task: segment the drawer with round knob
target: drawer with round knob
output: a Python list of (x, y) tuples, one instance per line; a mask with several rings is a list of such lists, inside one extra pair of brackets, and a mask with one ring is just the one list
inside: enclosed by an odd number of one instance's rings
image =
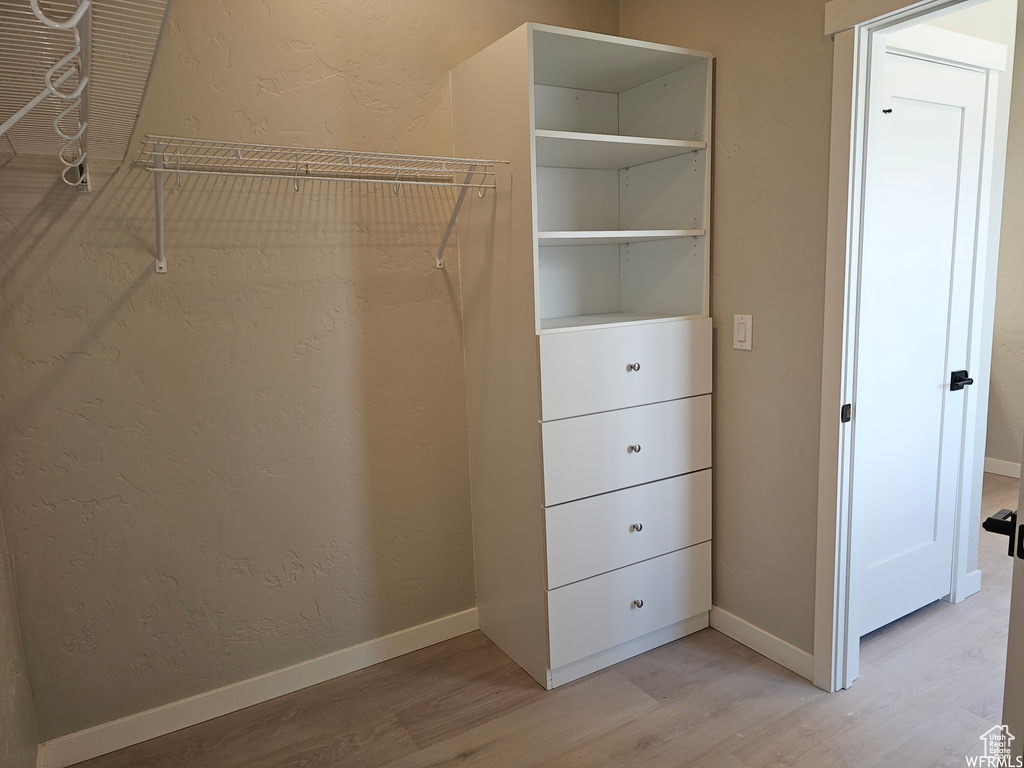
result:
[(544, 484), (544, 503), (546, 507), (711, 467), (711, 396), (705, 395), (685, 399), (543, 423), (542, 430)]
[(548, 604), (550, 669), (555, 669), (663, 628), (709, 610), (711, 606), (711, 543), (706, 542), (548, 591)]
[(540, 335), (542, 421), (553, 420), (710, 393), (712, 388), (712, 322), (709, 317), (611, 328), (597, 328), (570, 332)]
[(547, 587), (551, 589), (709, 540), (711, 536), (711, 470), (697, 472), (564, 504), (545, 510), (547, 566)]

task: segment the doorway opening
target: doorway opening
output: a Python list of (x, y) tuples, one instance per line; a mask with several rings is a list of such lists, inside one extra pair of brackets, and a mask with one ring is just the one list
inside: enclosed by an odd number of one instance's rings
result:
[[(884, 634), (893, 622), (936, 602), (959, 603), (980, 591), (979, 531), (983, 497), (992, 337), (1017, 5), (1014, 0), (917, 5), (837, 29), (833, 100), (833, 132), (822, 410), (814, 670), (814, 683), (829, 691), (848, 687), (859, 677), (861, 640)], [(826, 13), (834, 22), (858, 3), (831, 3)], [(845, 141), (836, 129), (845, 123), (854, 127)], [(993, 479), (990, 489), (1008, 481)]]

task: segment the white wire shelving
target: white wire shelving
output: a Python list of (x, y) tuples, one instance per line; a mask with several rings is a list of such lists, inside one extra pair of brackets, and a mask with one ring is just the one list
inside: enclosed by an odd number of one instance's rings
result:
[(155, 185), (157, 272), (164, 273), (167, 269), (164, 247), (164, 216), (163, 195), (164, 177), (171, 173), (180, 186), (185, 175), (290, 180), (297, 192), (305, 180), (379, 185), (397, 195), (404, 186), (449, 187), (459, 190), (435, 260), (436, 268), (444, 268), (443, 255), (468, 190), (475, 190), (481, 198), (490, 190), (496, 190), (496, 167), (508, 161), (411, 155), (256, 144), (154, 135), (147, 135), (137, 161), (138, 165), (153, 173)]
[[(62, 143), (56, 155), (63, 166), (60, 177), (68, 184), (88, 192), (89, 180), (86, 165), (88, 154), (88, 139), (92, 34), (92, 0), (80, 0), (69, 16), (63, 19), (50, 18), (40, 7), (39, 0), (27, 0), (32, 17), (26, 29), (33, 45), (21, 64), (21, 73), (36, 75), (43, 88), (0, 125), (0, 137), (51, 97), (64, 106), (52, 120), (52, 127)], [(59, 41), (70, 32), (70, 50), (66, 50), (67, 40)], [(62, 56), (54, 51), (65, 52)]]
[[(120, 162), (124, 160), (170, 7), (170, 0), (0, 0), (0, 125), (0, 149), (26, 155), (52, 155), (62, 150), (64, 179), (85, 191), (89, 166), (99, 159)], [(49, 90), (45, 73), (64, 59), (67, 64), (52, 71), (49, 82), (65, 95), (74, 93), (87, 80), (78, 99), (65, 99)], [(87, 152), (76, 172), (67, 165)], [(47, 20), (61, 27), (78, 17), (73, 29), (54, 28)], [(66, 136), (73, 136), (81, 129), (83, 134), (72, 144)], [(54, 119), (59, 120), (60, 133), (54, 132)]]

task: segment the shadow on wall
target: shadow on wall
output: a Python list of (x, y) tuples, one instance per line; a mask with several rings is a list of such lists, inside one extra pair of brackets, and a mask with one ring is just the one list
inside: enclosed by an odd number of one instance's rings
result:
[[(59, 237), (65, 241), (89, 226), (98, 197), (85, 196), (86, 205), (77, 207), (73, 204), (81, 193), (73, 190), (52, 174), (44, 171), (33, 180), (47, 183), (37, 185), (30, 196), (38, 200), (27, 213), (19, 213), (17, 226), (8, 219), (2, 235), (6, 251), (14, 256), (0, 263), (0, 288), (5, 314), (13, 318), (33, 297), (53, 287), (46, 277), (50, 269), (60, 267), (55, 263), (60, 255), (59, 249), (48, 250), (37, 258), (45, 241), (54, 234), (51, 223), (60, 221)], [(60, 355), (47, 361), (30, 361), (39, 367), (41, 375), (34, 378), (32, 388), (25, 397), (12, 402), (6, 398), (0, 407), (0, 433), (31, 422), (32, 418), (70, 369), (65, 363), (90, 353), (90, 348), (149, 275), (142, 272), (100, 316), (90, 322), (77, 339), (68, 345)], [(29, 361), (16, 351), (14, 364), (23, 371)], [(84, 320), (84, 315), (78, 314), (75, 319)]]
[(153, 181), (149, 172), (126, 168), (98, 181), (91, 196), (67, 190), (39, 160), (17, 159), (0, 176), (0, 208), (10, 211), (0, 273), (3, 326), (0, 330), (0, 491), (19, 578), (17, 589), (43, 740), (285, 666), (470, 607), (474, 605), (464, 375), (456, 249), (448, 248), (446, 270), (434, 269), (434, 256), (455, 200), (454, 190), (363, 185), (307, 181), (297, 193), (289, 180), (185, 178), (180, 189), (169, 174), (165, 189), (167, 275), (154, 274)]

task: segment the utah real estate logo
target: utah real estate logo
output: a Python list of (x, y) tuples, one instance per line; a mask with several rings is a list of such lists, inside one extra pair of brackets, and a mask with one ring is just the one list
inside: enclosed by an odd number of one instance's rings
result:
[(968, 768), (1024, 768), (1024, 757), (1011, 757), (1011, 743), (1015, 738), (1010, 732), (1006, 725), (999, 725), (992, 728), (979, 737), (983, 743), (983, 755), (966, 756)]

